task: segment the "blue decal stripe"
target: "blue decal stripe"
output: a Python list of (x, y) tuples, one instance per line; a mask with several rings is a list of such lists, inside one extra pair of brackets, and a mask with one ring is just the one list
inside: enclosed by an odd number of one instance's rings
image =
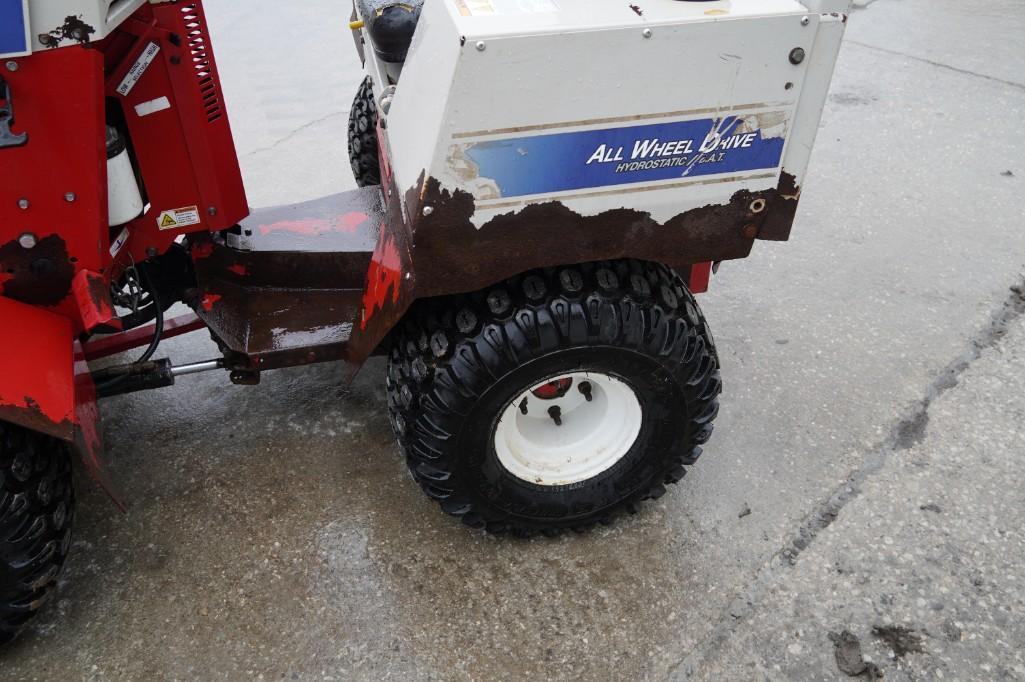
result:
[(706, 119), (598, 130), (580, 131), (474, 143), (467, 148), (465, 155), (479, 167), (479, 177), (495, 181), (503, 198), (733, 173), (778, 168), (785, 143), (784, 137), (764, 138), (761, 131), (750, 126), (741, 132), (746, 116), (730, 116), (720, 119)]
[(26, 36), (27, 32), (26, 26), (25, 3), (21, 0), (0, 0), (0, 54), (14, 54), (27, 52)]

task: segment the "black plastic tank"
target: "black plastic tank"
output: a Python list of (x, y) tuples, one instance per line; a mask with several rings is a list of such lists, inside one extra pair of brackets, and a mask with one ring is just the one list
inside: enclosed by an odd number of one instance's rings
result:
[(375, 52), (382, 61), (393, 63), (401, 63), (405, 61), (421, 12), (424, 0), (409, 0), (405, 2), (396, 2), (392, 0), (356, 0)]

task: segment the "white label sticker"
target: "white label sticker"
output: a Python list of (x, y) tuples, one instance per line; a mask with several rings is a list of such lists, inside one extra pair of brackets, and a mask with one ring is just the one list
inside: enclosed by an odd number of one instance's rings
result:
[(112, 258), (116, 258), (118, 254), (126, 244), (130, 236), (129, 228), (125, 227), (114, 242), (110, 245), (110, 254)]
[(559, 7), (554, 0), (454, 0), (461, 16), (487, 16), (543, 13), (559, 11)]
[(161, 212), (157, 220), (159, 230), (170, 230), (200, 224), (201, 222), (198, 206), (193, 206), (189, 207), (181, 208)]
[(150, 42), (128, 72), (117, 88), (116, 91), (123, 96), (127, 96), (132, 90), (155, 59), (160, 50), (159, 45), (153, 42)]
[(136, 113), (140, 117), (144, 117), (157, 112), (166, 110), (171, 108), (171, 104), (167, 97), (161, 97), (150, 101), (141, 103), (135, 106)]

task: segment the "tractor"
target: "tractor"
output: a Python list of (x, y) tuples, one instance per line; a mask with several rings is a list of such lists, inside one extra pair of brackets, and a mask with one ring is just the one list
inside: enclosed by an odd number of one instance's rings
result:
[[(73, 466), (82, 466), (121, 508), (128, 502), (105, 467), (99, 405), (104, 398), (171, 386), (199, 372), (219, 371), (234, 385), (255, 386), (266, 371), (333, 362), (346, 382), (374, 355), (387, 357), (387, 412), (412, 477), (443, 510), (471, 528), (523, 537), (585, 530), (664, 494), (701, 456), (719, 409), (721, 359), (697, 300), (721, 262), (746, 258), (757, 241), (788, 239), (849, 12), (849, 0), (409, 0), (355, 0), (351, 16), (339, 16), (339, 36), (351, 32), (366, 72), (350, 114), (348, 145), (358, 189), (288, 206), (249, 209), (202, 0), (0, 0), (0, 643), (13, 639), (52, 593), (69, 549), (74, 515)], [(204, 363), (179, 364), (158, 355), (160, 341), (199, 330), (212, 336), (218, 354)]]

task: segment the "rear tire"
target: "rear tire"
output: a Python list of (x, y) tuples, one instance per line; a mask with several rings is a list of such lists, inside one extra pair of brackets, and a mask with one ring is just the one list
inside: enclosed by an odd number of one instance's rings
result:
[(10, 642), (36, 614), (52, 593), (70, 548), (74, 504), (69, 447), (61, 441), (0, 422), (0, 645)]
[(378, 142), (377, 137), (377, 113), (371, 80), (368, 76), (360, 86), (351, 109), (348, 133), (349, 156), (354, 176), (359, 187), (381, 185)]
[(388, 386), (391, 419), (414, 479), (447, 512), (473, 527), (525, 536), (585, 529), (666, 492), (665, 485), (678, 482), (700, 455), (717, 415), (721, 382), (713, 344), (700, 310), (681, 279), (664, 266), (636, 261), (617, 261), (530, 272), (479, 294), (423, 301), (415, 306), (391, 350)]

